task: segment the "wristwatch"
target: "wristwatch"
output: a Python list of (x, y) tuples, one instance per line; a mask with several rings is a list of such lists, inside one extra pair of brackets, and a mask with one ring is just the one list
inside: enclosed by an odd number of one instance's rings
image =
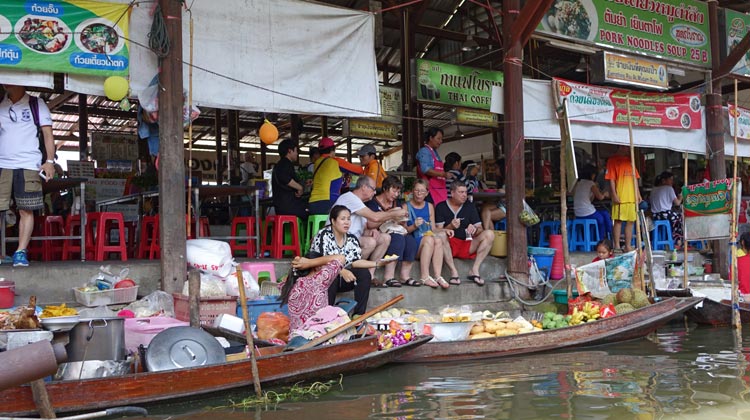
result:
[(54, 164), (56, 162), (53, 160), (48, 159), (47, 161), (46, 159), (46, 163)]

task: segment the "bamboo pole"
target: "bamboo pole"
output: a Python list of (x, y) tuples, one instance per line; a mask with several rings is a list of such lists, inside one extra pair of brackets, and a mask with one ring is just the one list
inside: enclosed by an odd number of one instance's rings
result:
[[(735, 115), (734, 134), (733, 138), (734, 142), (733, 164), (732, 203), (730, 240), (731, 248), (731, 275), (732, 297), (732, 312), (733, 324), (737, 335), (741, 335), (741, 322), (739, 308), (739, 297), (737, 273), (737, 216), (738, 212), (737, 205), (738, 201), (737, 198), (737, 170), (738, 124), (739, 116)], [(734, 81), (734, 100), (735, 112), (737, 109), (738, 83), (736, 79)]]
[(560, 166), (561, 209), (561, 219), (560, 217), (563, 254), (564, 279), (566, 286), (568, 300), (572, 300), (572, 285), (570, 277), (569, 263), (570, 259), (568, 242), (567, 221), (567, 200), (566, 196), (567, 192), (566, 169), (565, 159), (567, 146), (567, 138), (570, 134), (567, 106), (566, 98), (561, 105), (558, 94), (559, 86), (556, 81), (553, 86), (554, 92), (553, 96), (556, 112), (561, 133)]
[(242, 311), (243, 322), (245, 327), (245, 334), (247, 347), (247, 351), (250, 355), (251, 363), (251, 370), (253, 378), (253, 382), (257, 397), (261, 399), (261, 388), (257, 363), (255, 352), (254, 340), (249, 319), (245, 289), (244, 278), (239, 264), (236, 269), (237, 281), (238, 283), (240, 303)]
[[(188, 162), (192, 162), (193, 129), (192, 118), (190, 118), (193, 102), (192, 103), (193, 89), (193, 62), (194, 28), (192, 14), (190, 14), (189, 31), (189, 69), (188, 106), (188, 135), (189, 141)], [(191, 231), (192, 227), (190, 222), (193, 214), (192, 209), (192, 165), (188, 165), (187, 214), (187, 237), (191, 237)], [(196, 224), (197, 226), (200, 220), (196, 220)]]
[[(638, 221), (638, 204), (639, 191), (635, 165), (634, 142), (633, 135), (630, 100), (630, 96), (629, 92), (626, 96), (628, 122), (629, 144), (631, 167), (631, 173), (633, 180), (634, 191), (636, 200), (634, 204), (636, 217), (635, 225), (636, 229), (636, 258), (637, 264), (641, 265), (641, 229), (640, 224)], [(640, 284), (636, 286), (645, 292), (644, 274), (641, 266), (639, 268), (638, 273), (639, 275), (637, 279)], [(629, 247), (630, 243), (624, 246)]]
[[(683, 264), (683, 289), (687, 289), (688, 285), (688, 256), (687, 235), (685, 219), (684, 215), (684, 211), (682, 211), (683, 229), (683, 257), (684, 255)], [(688, 154), (684, 152), (684, 185), (688, 185)]]

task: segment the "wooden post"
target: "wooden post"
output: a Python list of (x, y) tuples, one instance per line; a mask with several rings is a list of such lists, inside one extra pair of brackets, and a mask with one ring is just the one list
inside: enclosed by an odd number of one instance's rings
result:
[(249, 317), (247, 305), (247, 300), (245, 290), (244, 278), (239, 264), (236, 268), (236, 273), (238, 284), (240, 303), (245, 330), (247, 349), (250, 355), (251, 361), (251, 371), (253, 378), (253, 382), (257, 397), (260, 398), (262, 393), (259, 374), (255, 352), (254, 340)]
[[(638, 200), (639, 193), (638, 180), (636, 174), (633, 133), (632, 130), (632, 124), (630, 100), (629, 93), (626, 98), (627, 106), (628, 127), (629, 137), (629, 144), (631, 167), (631, 173), (633, 180), (635, 197), (636, 201), (634, 202), (636, 218), (635, 224), (636, 230), (636, 264), (641, 264), (642, 260), (641, 257), (642, 253), (641, 244), (641, 229), (638, 216), (639, 212), (638, 207), (639, 203)], [(639, 277), (633, 279), (634, 281), (633, 288), (638, 288), (645, 291), (644, 274), (642, 267), (636, 272), (639, 273)], [(636, 279), (641, 284), (635, 284)], [(626, 248), (630, 246), (630, 244), (625, 244)]]
[(186, 225), (185, 221), (186, 207), (185, 172), (184, 165), (183, 96), (182, 35), (182, 16), (181, 3), (173, 0), (160, 0), (161, 7), (171, 48), (161, 62), (159, 101), (160, 153), (159, 184), (160, 200), (160, 230), (162, 289), (169, 293), (180, 292), (186, 278)]
[(38, 379), (30, 382), (33, 400), (41, 417), (44, 418), (56, 418), (56, 415), (49, 397), (44, 380), (42, 379)]
[(214, 109), (215, 115), (214, 122), (214, 126), (216, 154), (216, 180), (218, 186), (222, 184), (224, 169), (225, 166), (223, 157), (222, 134), (222, 122), (221, 109), (216, 108)]
[[(732, 208), (730, 229), (731, 259), (731, 276), (732, 298), (732, 321), (737, 335), (741, 340), (741, 321), (739, 307), (739, 297), (737, 267), (737, 217), (738, 213), (737, 180), (737, 172), (738, 158), (737, 154), (738, 140), (738, 126), (739, 116), (735, 116), (734, 132), (733, 169), (732, 195), (731, 193), (732, 203)], [(734, 104), (736, 110), (738, 106), (738, 82), (736, 78), (734, 81)]]
[(201, 284), (200, 277), (200, 272), (194, 269), (189, 271), (188, 277), (189, 297), (188, 295), (189, 307), (189, 314), (190, 326), (196, 328), (200, 328), (200, 288)]
[[(684, 211), (684, 202), (683, 202), (681, 215), (683, 223), (683, 266), (683, 289), (687, 289), (688, 285), (688, 272), (687, 268), (688, 254), (688, 247), (687, 234)], [(688, 154), (684, 152), (684, 165), (683, 163), (684, 171), (684, 185), (687, 186), (688, 184)]]
[(79, 132), (79, 160), (83, 161), (87, 160), (88, 150), (88, 119), (87, 98), (87, 94), (79, 94), (78, 98), (79, 116), (79, 124), (78, 128)]

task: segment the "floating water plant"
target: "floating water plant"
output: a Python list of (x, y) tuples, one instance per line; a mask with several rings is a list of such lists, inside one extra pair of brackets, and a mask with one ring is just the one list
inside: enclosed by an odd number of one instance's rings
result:
[(250, 396), (238, 402), (230, 400), (229, 405), (217, 407), (213, 409), (240, 408), (246, 409), (261, 406), (276, 405), (283, 402), (300, 401), (312, 398), (317, 398), (326, 393), (334, 386), (337, 385), (343, 389), (343, 375), (341, 375), (338, 380), (332, 380), (325, 382), (315, 382), (307, 386), (303, 386), (301, 382), (297, 383), (290, 387), (282, 389), (278, 391), (264, 391), (262, 397)]

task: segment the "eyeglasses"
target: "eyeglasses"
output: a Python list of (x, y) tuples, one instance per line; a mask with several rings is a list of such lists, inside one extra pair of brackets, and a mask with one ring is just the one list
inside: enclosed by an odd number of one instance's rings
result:
[(367, 184), (367, 187), (374, 191), (378, 190), (377, 189), (375, 186)]
[(429, 191), (422, 189), (416, 189), (412, 191), (414, 192), (412, 193), (425, 194)]
[(12, 122), (17, 122), (17, 116), (15, 112), (11, 106), (9, 109), (9, 117)]

